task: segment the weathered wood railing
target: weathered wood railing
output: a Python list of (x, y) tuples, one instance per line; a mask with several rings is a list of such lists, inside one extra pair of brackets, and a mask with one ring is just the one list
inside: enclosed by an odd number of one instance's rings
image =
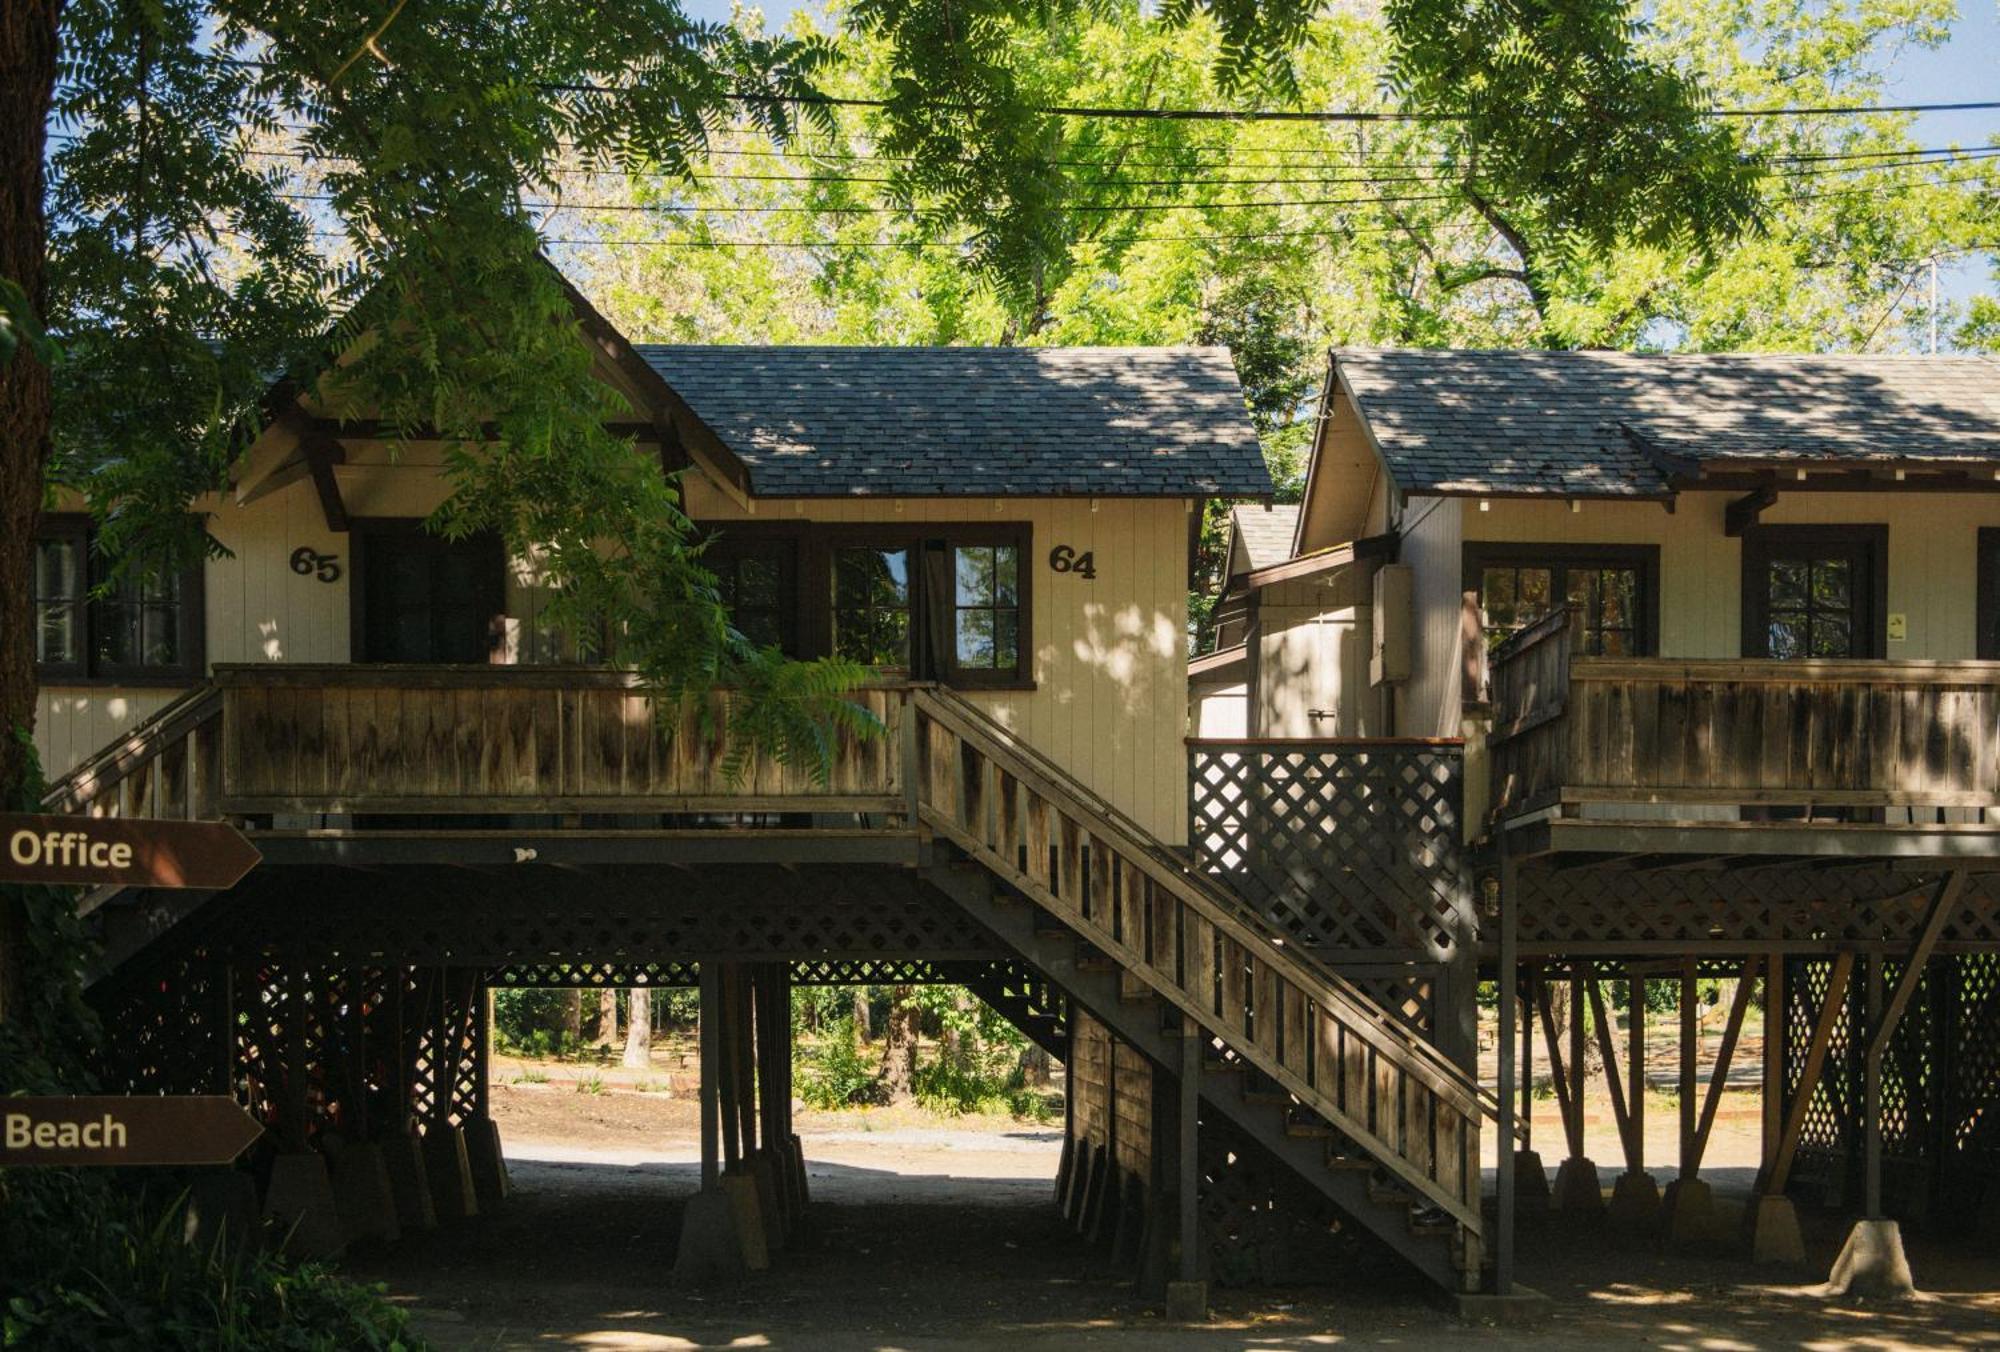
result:
[(245, 665), (217, 667), (225, 751), (221, 808), (231, 814), (306, 813), (437, 814), (760, 811), (892, 812), (906, 809), (897, 737), (909, 691), (895, 686), (866, 687), (851, 697), (885, 724), (887, 736), (838, 736), (830, 776), (820, 781), (810, 766), (752, 754), (739, 775), (732, 775), (726, 736), (726, 691), (689, 701), (664, 726), (634, 673), (602, 668)]
[(1506, 814), (1584, 803), (1758, 805), (1937, 810), (2000, 810), (2000, 661), (1699, 660), (1586, 657), (1572, 654), (1573, 631), (1558, 614), (1524, 632), (1495, 653), (1492, 753), (1495, 809)]
[(1474, 1080), (1348, 983), (1292, 947), (1239, 899), (1188, 870), (1142, 829), (963, 699), (941, 690), (923, 689), (913, 696), (921, 820), (1069, 925), (1349, 1137), (1400, 1183), (1451, 1215), (1462, 1228), (1476, 1270), (1480, 1228), (1479, 1097)]
[(49, 812), (106, 817), (209, 819), (219, 815), (221, 692), (206, 685), (178, 699), (134, 727), (50, 786), (42, 805)]

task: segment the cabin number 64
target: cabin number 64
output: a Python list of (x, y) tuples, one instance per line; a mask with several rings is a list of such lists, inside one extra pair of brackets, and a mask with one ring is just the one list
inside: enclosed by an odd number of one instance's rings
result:
[(1094, 550), (1079, 554), (1069, 545), (1057, 545), (1049, 552), (1048, 563), (1052, 571), (1059, 573), (1072, 573), (1087, 580), (1095, 580)]

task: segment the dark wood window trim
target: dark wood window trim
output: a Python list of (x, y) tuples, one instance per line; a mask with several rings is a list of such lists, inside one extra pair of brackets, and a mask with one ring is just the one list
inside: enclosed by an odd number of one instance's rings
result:
[[(350, 636), (349, 661), (358, 664), (367, 660), (362, 656), (369, 648), (367, 633), (367, 580), (371, 552), (382, 547), (384, 542), (429, 534), (423, 518), (385, 517), (354, 517), (349, 519), (350, 541), (350, 569), (348, 577)], [(502, 569), (495, 606), (495, 616), (504, 615), (506, 603), (505, 552), (501, 550)], [(497, 632), (491, 636), (491, 652), (499, 649), (501, 637)]]
[(1462, 591), (1481, 595), (1484, 570), (1490, 566), (1548, 567), (1559, 572), (1570, 567), (1631, 568), (1638, 574), (1635, 656), (1656, 656), (1659, 651), (1660, 601), (1660, 550), (1658, 545), (1642, 544), (1547, 543), (1500, 541), (1467, 541), (1463, 546)]
[(1978, 628), (1975, 640), (1975, 657), (1985, 660), (2000, 660), (2000, 527), (1979, 528), (1977, 539), (1976, 564), (1978, 570), (1976, 611)]
[[(833, 646), (832, 555), (837, 546), (871, 545), (911, 550), (912, 593), (925, 592), (923, 557), (925, 543), (942, 541), (948, 548), (963, 545), (1013, 545), (1018, 551), (1018, 603), (1017, 664), (1013, 670), (960, 669), (955, 660), (955, 635), (946, 635), (937, 649), (942, 678), (949, 684), (969, 689), (1034, 690), (1032, 615), (1036, 560), (1031, 523), (1015, 521), (855, 522), (703, 522), (717, 536), (712, 549), (719, 553), (754, 548), (759, 541), (788, 541), (795, 552), (794, 623), (798, 656), (808, 658), (829, 655)], [(924, 626), (923, 612), (931, 608), (925, 594), (912, 594), (913, 623)], [(927, 636), (913, 632), (913, 654)]]
[(78, 547), (83, 595), (77, 610), (76, 661), (35, 664), (38, 684), (58, 686), (179, 687), (201, 680), (206, 671), (204, 590), (205, 568), (197, 563), (180, 574), (178, 607), (180, 660), (172, 664), (109, 663), (96, 658), (98, 630), (105, 621), (102, 606), (117, 603), (91, 595), (103, 577), (95, 551), (95, 532), (92, 517), (81, 513), (45, 513), (38, 524), (36, 539), (71, 538)]
[(1863, 619), (1864, 644), (1860, 656), (1878, 659), (1886, 657), (1888, 600), (1888, 527), (1884, 524), (1835, 524), (1759, 525), (1746, 530), (1742, 544), (1740, 654), (1749, 659), (1768, 655), (1769, 625), (1768, 589), (1760, 584), (1774, 554), (1786, 548), (1862, 546), (1868, 551), (1868, 573), (1856, 598), (1869, 608)]

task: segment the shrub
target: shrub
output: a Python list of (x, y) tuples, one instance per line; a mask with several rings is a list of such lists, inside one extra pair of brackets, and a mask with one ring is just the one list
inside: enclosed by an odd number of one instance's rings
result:
[(812, 1107), (833, 1110), (870, 1102), (878, 1093), (875, 1068), (861, 1051), (851, 1014), (833, 1019), (821, 1040), (799, 1044), (797, 1083), (800, 1098)]
[(218, 1349), (222, 1352), (310, 1352), (364, 1349), (393, 1352), (425, 1346), (407, 1327), (407, 1316), (386, 1301), (379, 1287), (358, 1286), (318, 1264), (293, 1264), (268, 1253), (253, 1253), (234, 1263), (182, 1241), (184, 1198), (161, 1199), (105, 1178), (82, 1179), (66, 1171), (13, 1171), (0, 1180), (6, 1215), (0, 1245), (0, 1345), (43, 1349)]

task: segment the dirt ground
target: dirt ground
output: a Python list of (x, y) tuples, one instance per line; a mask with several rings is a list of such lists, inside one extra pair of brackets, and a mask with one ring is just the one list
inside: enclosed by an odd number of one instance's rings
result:
[[(1370, 1272), (1309, 1289), (1216, 1292), (1214, 1317), (1200, 1325), (1170, 1325), (1139, 1301), (1128, 1278), (1067, 1230), (1050, 1200), (1060, 1129), (1002, 1119), (937, 1119), (912, 1108), (801, 1116), (813, 1198), (812, 1233), (736, 1290), (700, 1294), (676, 1290), (669, 1279), (682, 1201), (696, 1186), (695, 1104), (688, 1098), (627, 1087), (650, 1080), (600, 1070), (601, 1092), (579, 1092), (592, 1072), (526, 1070), (547, 1082), (512, 1083), (496, 1072), (493, 1099), (517, 1193), (492, 1214), (349, 1260), (355, 1274), (384, 1283), (444, 1349), (580, 1348), (593, 1349), (767, 1348), (963, 1352), (1018, 1348), (1306, 1349), (1346, 1345), (1545, 1347), (1641, 1346), (1707, 1352), (1757, 1348), (1848, 1349), (2000, 1347), (2000, 1245), (1909, 1239), (1924, 1300), (1875, 1310), (1825, 1302), (1812, 1293), (1845, 1233), (1839, 1217), (1808, 1215), (1809, 1264), (1794, 1273), (1746, 1268), (1725, 1245), (1709, 1253), (1669, 1252), (1652, 1236), (1618, 1236), (1604, 1224), (1542, 1219), (1523, 1226), (1520, 1279), (1551, 1296), (1550, 1312), (1532, 1329), (1467, 1326), (1435, 1306), (1422, 1289)], [(1754, 1098), (1747, 1130), (1732, 1129), (1713, 1176), (1726, 1214), (1755, 1154)], [(1664, 1182), (1670, 1157), (1663, 1150), (1653, 1168)], [(1610, 1160), (1608, 1115), (1599, 1155)], [(1554, 1111), (1538, 1104), (1551, 1139)]]

